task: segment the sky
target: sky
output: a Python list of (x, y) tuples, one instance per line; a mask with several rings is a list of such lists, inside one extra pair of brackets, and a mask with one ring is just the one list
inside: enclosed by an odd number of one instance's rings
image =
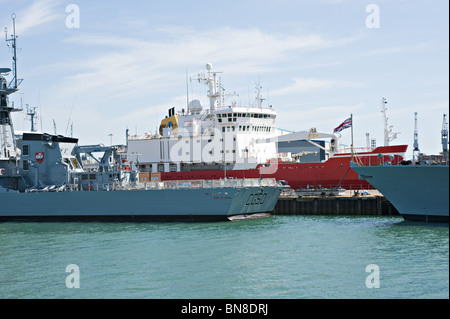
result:
[[(417, 112), (419, 147), (422, 153), (437, 154), (442, 150), (441, 137), (443, 114), (448, 114), (449, 102), (449, 2), (445, 0), (276, 0), (230, 0), (219, 2), (198, 0), (126, 1), (0, 0), (0, 27), (12, 33), (12, 13), (16, 16), (16, 34), (18, 38), (18, 77), (23, 79), (18, 92), (9, 97), (16, 107), (22, 106), (25, 111), (13, 113), (15, 130), (30, 130), (30, 123), (26, 116), (26, 105), (37, 108), (37, 129), (53, 133), (70, 136), (72, 127), (73, 136), (79, 138), (79, 144), (125, 144), (126, 128), (133, 134), (154, 133), (170, 107), (186, 108), (186, 95), (201, 100), (204, 106), (209, 106), (205, 86), (193, 80), (211, 62), (214, 70), (220, 72), (228, 103), (235, 99), (241, 105), (253, 104), (256, 82), (261, 83), (265, 106), (272, 105), (278, 115), (275, 127), (293, 131), (314, 129), (327, 134), (353, 114), (354, 147), (366, 147), (366, 132), (380, 146), (384, 145), (384, 123), (381, 111), (381, 99), (386, 97), (388, 122), (399, 135), (390, 145), (408, 144), (408, 157), (412, 156), (414, 132), (414, 113)], [(12, 67), (12, 53), (5, 43), (0, 44), (0, 67)], [(341, 131), (343, 144), (351, 144), (351, 129)]]

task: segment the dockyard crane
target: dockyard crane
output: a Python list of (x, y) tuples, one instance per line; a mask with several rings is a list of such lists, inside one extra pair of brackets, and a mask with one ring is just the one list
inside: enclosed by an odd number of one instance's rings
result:
[(418, 137), (418, 125), (417, 116), (417, 112), (415, 112), (414, 115), (415, 115), (414, 134), (414, 139), (413, 148), (414, 146), (413, 153), (413, 162), (416, 163), (419, 161), (420, 152), (419, 148)]
[(443, 160), (446, 164), (448, 161), (448, 125), (446, 117), (447, 116), (444, 112), (443, 117), (443, 119), (441, 135), (442, 148)]

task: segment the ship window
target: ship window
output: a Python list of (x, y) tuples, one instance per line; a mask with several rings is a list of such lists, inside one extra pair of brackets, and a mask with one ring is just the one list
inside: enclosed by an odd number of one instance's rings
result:
[(236, 122), (236, 118), (233, 118), (233, 121)]
[(89, 174), (82, 174), (81, 177), (82, 181), (85, 181), (89, 179)]
[(246, 113), (246, 117), (250, 117), (250, 113)]
[(233, 117), (237, 117), (237, 113), (233, 113)]
[(24, 160), (23, 163), (23, 167), (22, 165), (23, 171), (28, 171), (29, 169), (29, 165), (28, 160)]
[(232, 130), (234, 133), (235, 129), (235, 126), (232, 126)]
[(3, 124), (9, 125), (11, 124), (10, 121), (8, 113), (5, 111), (1, 111), (0, 114), (0, 124), (1, 124), (5, 125)]
[(24, 156), (28, 156), (29, 154), (29, 146), (30, 145), (26, 144), (22, 146), (22, 155)]
[(222, 119), (219, 118), (218, 121), (220, 124), (222, 121)]
[(92, 180), (96, 180), (96, 174), (89, 174), (89, 179)]
[(222, 132), (225, 132), (225, 127), (222, 127)]
[(217, 118), (220, 118), (221, 116), (221, 114), (217, 114)]
[(228, 117), (232, 117), (232, 113), (228, 113)]
[(228, 118), (228, 122), (231, 122), (233, 120), (230, 116), (230, 118)]

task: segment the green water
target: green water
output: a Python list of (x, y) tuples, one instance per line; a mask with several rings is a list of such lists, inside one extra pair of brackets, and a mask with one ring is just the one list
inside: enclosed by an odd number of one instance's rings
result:
[[(408, 222), (396, 217), (337, 217), (276, 216), (269, 218), (236, 222), (198, 223), (0, 223), (0, 298), (238, 298), (449, 298), (449, 224), (429, 224)], [(366, 280), (372, 273), (365, 268), (372, 264), (379, 266), (379, 288), (367, 288)], [(66, 281), (70, 275), (72, 282), (79, 282), (79, 288), (68, 288)], [(65, 269), (70, 263), (78, 266), (78, 272)]]

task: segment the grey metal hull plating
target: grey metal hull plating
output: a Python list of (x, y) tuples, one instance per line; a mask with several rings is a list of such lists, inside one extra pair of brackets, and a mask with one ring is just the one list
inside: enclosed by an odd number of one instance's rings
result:
[(357, 172), (361, 178), (365, 179), (388, 199), (397, 209), (404, 219), (411, 220), (436, 221), (449, 221), (449, 166), (443, 165), (422, 165), (368, 166), (358, 166), (351, 162), (351, 168)]
[(0, 220), (28, 220), (51, 221), (80, 220), (129, 220), (133, 221), (158, 220), (225, 220), (231, 216), (243, 214), (251, 214), (267, 212), (272, 213), (281, 191), (278, 187), (247, 187), (245, 188), (182, 189), (145, 190), (88, 191), (64, 192), (38, 192), (30, 193), (6, 192), (0, 193)]

